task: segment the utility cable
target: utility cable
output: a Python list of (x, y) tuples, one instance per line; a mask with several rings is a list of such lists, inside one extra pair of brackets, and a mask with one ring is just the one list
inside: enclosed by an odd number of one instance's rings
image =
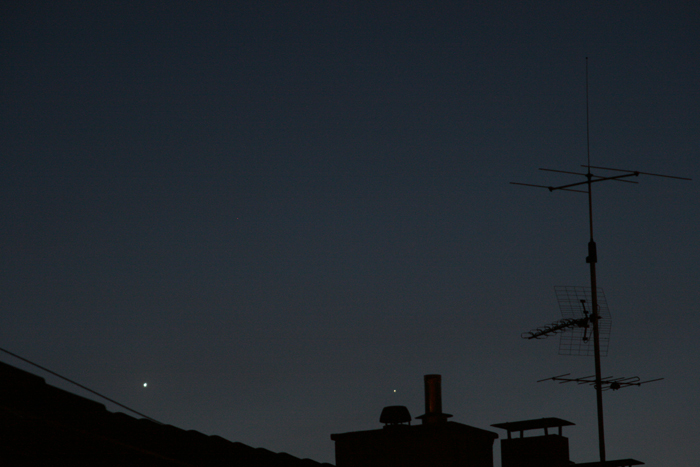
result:
[(155, 423), (162, 425), (162, 423), (152, 418), (126, 406), (97, 392), (82, 385), (70, 379), (56, 373), (31, 361), (0, 347), (0, 351), (1, 351), (38, 368), (85, 390), (95, 395), (129, 411)]

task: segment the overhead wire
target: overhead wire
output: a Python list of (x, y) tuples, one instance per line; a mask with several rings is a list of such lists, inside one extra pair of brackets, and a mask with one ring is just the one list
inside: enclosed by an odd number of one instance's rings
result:
[(61, 375), (38, 364), (20, 356), (10, 351), (0, 347), (0, 351), (12, 356), (27, 363), (48, 373), (83, 389), (97, 396), (114, 404), (135, 414), (148, 420), (162, 425), (163, 423), (124, 405), (85, 386), (79, 383)]

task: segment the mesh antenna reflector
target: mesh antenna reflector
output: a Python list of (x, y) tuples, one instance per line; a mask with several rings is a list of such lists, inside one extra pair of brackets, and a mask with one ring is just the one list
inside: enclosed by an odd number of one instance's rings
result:
[[(576, 286), (555, 286), (555, 291), (563, 319), (592, 319), (592, 293), (590, 287)], [(572, 327), (563, 331), (560, 335), (559, 355), (594, 356), (594, 347), (592, 323), (586, 327)], [(602, 288), (597, 288), (598, 319), (600, 356), (607, 356), (609, 346), (611, 327), (611, 317), (606, 298)]]

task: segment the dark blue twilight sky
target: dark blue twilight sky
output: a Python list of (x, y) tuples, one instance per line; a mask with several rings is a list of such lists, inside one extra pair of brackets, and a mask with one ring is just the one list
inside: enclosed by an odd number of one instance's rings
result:
[[(0, 8), (0, 143), (1, 283), (0, 345), (163, 422), (318, 461), (333, 461), (332, 433), (376, 428), (383, 405), (406, 404), (414, 417), (422, 414), (422, 375), (443, 374), (443, 407), (459, 422), (486, 429), (493, 423), (551, 416), (576, 422), (569, 430), (572, 461), (597, 460), (595, 397), (592, 388), (535, 381), (566, 372), (581, 377), (594, 373), (591, 358), (557, 356), (557, 340), (521, 341), (521, 332), (559, 318), (554, 285), (588, 285), (586, 196), (509, 185), (510, 180), (548, 185), (580, 180), (574, 176), (539, 172), (538, 167), (576, 171), (586, 162), (585, 56), (589, 56), (591, 164), (692, 177), (692, 182), (640, 176), (638, 185), (610, 182), (594, 189), (595, 235), (599, 252), (599, 285), (605, 290), (613, 318), (610, 355), (602, 361), (605, 375), (667, 379), (605, 394), (608, 459), (633, 457), (652, 465), (696, 466), (700, 457), (698, 424), (700, 275), (700, 6), (688, 1), (399, 2), (303, 1), (233, 2), (92, 2), (2, 2)], [(1, 360), (30, 370), (26, 365), (4, 354)], [(68, 387), (58, 379), (38, 372), (51, 384)]]

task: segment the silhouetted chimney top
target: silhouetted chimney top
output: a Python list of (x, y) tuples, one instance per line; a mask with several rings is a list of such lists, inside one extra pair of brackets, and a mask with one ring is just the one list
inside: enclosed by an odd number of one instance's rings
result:
[(443, 423), (447, 421), (447, 419), (453, 415), (442, 413), (441, 386), (441, 375), (435, 374), (431, 374), (429, 375), (424, 375), (425, 399), (425, 407), (426, 413), (416, 418), (421, 419), (423, 424), (430, 424)]
[(407, 423), (410, 425), (411, 420), (411, 416), (406, 406), (388, 406), (384, 408), (380, 416), (380, 423), (384, 423), (385, 427)]

